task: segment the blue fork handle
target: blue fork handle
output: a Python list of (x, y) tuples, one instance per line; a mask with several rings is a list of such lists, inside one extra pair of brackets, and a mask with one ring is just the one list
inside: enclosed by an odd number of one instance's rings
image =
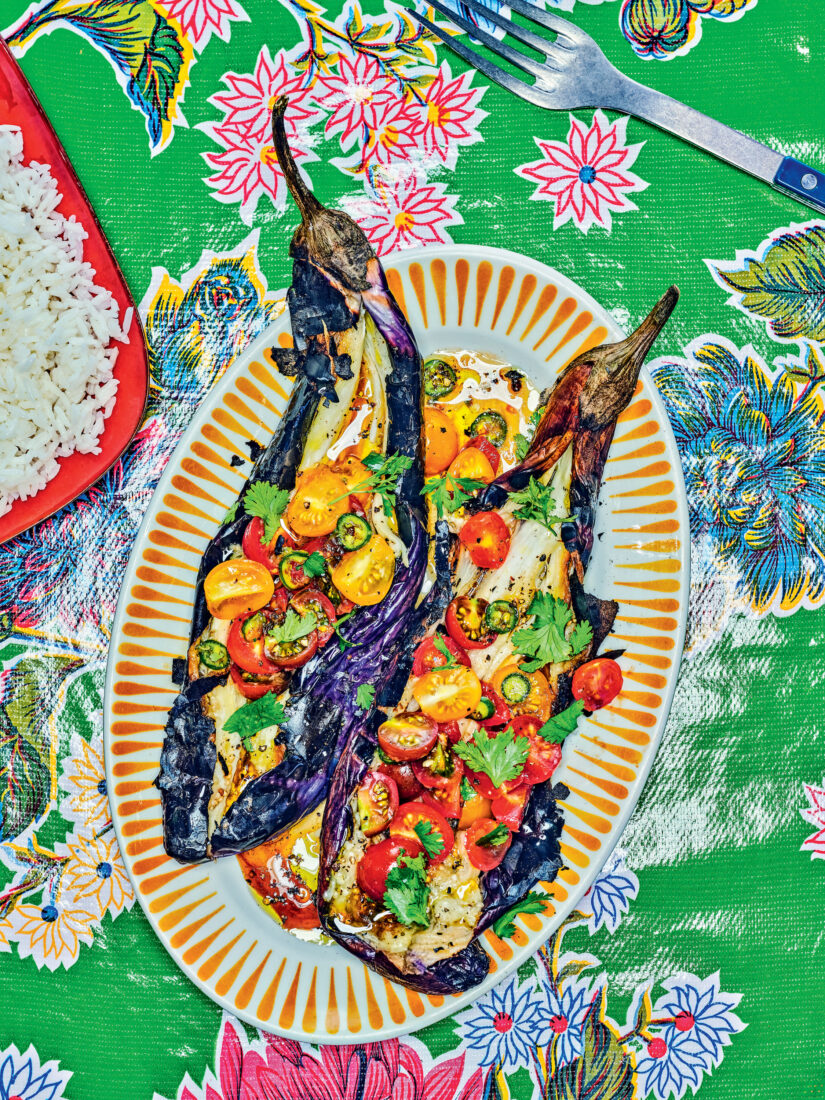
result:
[(784, 157), (773, 180), (773, 185), (776, 189), (792, 196), (820, 212), (825, 213), (825, 173), (791, 157)]

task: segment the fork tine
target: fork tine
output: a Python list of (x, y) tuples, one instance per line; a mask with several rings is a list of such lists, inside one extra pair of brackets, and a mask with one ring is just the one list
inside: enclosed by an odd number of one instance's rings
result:
[(470, 65), (482, 72), (490, 79), (501, 86), (528, 101), (540, 105), (544, 105), (545, 95), (540, 89), (527, 83), (505, 71), (465, 46), (414, 9), (407, 9), (409, 14), (425, 26), (445, 45)]
[(486, 7), (478, 0), (460, 0), (462, 5), (491, 22), (525, 44), (546, 55), (553, 49), (555, 44), (549, 42), (534, 32), (508, 19), (497, 11)]
[(507, 4), (512, 10), (545, 27), (561, 37), (574, 41), (578, 38), (587, 37), (576, 25), (567, 20), (542, 9), (527, 0), (506, 0)]
[[(493, 52), (504, 58), (524, 71), (538, 76), (543, 70), (542, 63), (521, 53), (508, 44), (495, 38), (494, 36), (483, 30), (459, 13), (449, 8), (439, 0), (426, 0), (427, 4), (465, 31), (473, 38), (485, 45)], [(485, 15), (489, 14), (486, 9), (482, 9)]]

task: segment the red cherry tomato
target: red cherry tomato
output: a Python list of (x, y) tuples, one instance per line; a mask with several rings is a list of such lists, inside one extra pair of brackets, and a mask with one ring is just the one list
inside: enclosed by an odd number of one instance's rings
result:
[(382, 723), (378, 730), (378, 742), (383, 751), (394, 760), (402, 762), (421, 759), (431, 751), (438, 741), (438, 726), (435, 720), (419, 712), (401, 714)]
[(457, 774), (459, 781), (463, 772), (463, 761), (452, 753), (445, 740), (440, 741), (425, 759), (412, 761), (412, 768), (417, 780), (427, 789), (448, 789), (455, 780)]
[(276, 573), (278, 569), (278, 555), (274, 553), (269, 543), (264, 540), (264, 520), (256, 516), (246, 526), (242, 539), (242, 550), (245, 557), (264, 565), (271, 573)]
[(433, 789), (422, 789), (420, 799), (428, 805), (436, 809), (446, 817), (458, 820), (461, 814), (461, 781), (463, 773), (457, 771), (446, 786)]
[(521, 825), (526, 805), (530, 795), (530, 788), (524, 786), (511, 791), (501, 793), (491, 801), (491, 811), (496, 820), (506, 825), (512, 831), (517, 831)]
[(505, 522), (497, 512), (489, 511), (476, 513), (462, 527), (459, 536), (461, 543), (466, 546), (472, 562), (480, 568), (491, 569), (500, 566), (507, 558), (510, 547), (510, 532)]
[(267, 618), (264, 612), (258, 611), (240, 616), (232, 621), (227, 638), (227, 648), (231, 659), (241, 670), (257, 676), (270, 676), (278, 671), (278, 666), (268, 658), (264, 648), (264, 634)]
[(498, 729), (511, 724), (511, 710), (509, 706), (493, 689), (489, 684), (482, 682), (482, 700), (475, 715), (482, 714), (482, 706), (486, 710), (490, 709), (484, 705), (484, 699), (488, 700), (494, 709), (492, 714), (486, 718), (473, 716), (475, 720), (484, 728), (490, 730)]
[(421, 843), (421, 839), (415, 831), (416, 825), (422, 824), (430, 826), (433, 834), (439, 835), (442, 842), (441, 850), (436, 854), (428, 857), (431, 863), (441, 863), (447, 858), (453, 846), (454, 834), (443, 813), (421, 801), (413, 801), (401, 805), (390, 824), (390, 836), (400, 840), (413, 840)]
[[(415, 677), (421, 676), (434, 669), (443, 667), (447, 662), (447, 657), (436, 647), (434, 637), (430, 636), (420, 643), (415, 652), (412, 672)], [(470, 667), (471, 663), (465, 651), (450, 638), (443, 635), (438, 635), (440, 641), (458, 662), (466, 667)]]
[(572, 693), (574, 698), (583, 700), (586, 710), (593, 711), (608, 705), (622, 690), (623, 678), (620, 666), (610, 658), (598, 658), (582, 665), (575, 672), (572, 679)]
[(333, 625), (337, 617), (336, 609), (328, 597), (320, 591), (311, 587), (292, 597), (291, 604), (294, 610), (302, 616), (310, 612), (315, 616), (319, 647), (325, 646), (334, 633)]
[(381, 771), (371, 770), (364, 778), (357, 789), (357, 802), (359, 822), (362, 830), (366, 836), (371, 836), (384, 830), (394, 818), (399, 805), (399, 796), (395, 781)]
[(488, 648), (497, 636), (485, 626), (485, 613), (488, 602), (482, 599), (462, 596), (454, 599), (447, 608), (445, 619), (445, 626), (451, 638), (461, 647), (466, 650), (474, 650)]
[(498, 473), (501, 463), (501, 457), (499, 451), (491, 441), (483, 436), (474, 436), (460, 449), (465, 450), (469, 448), (473, 448), (482, 452), (490, 463), (495, 473)]
[(516, 735), (527, 737), (530, 743), (530, 752), (521, 776), (522, 784), (531, 785), (544, 782), (549, 779), (561, 761), (562, 753), (561, 745), (548, 742), (536, 733), (543, 723), (534, 715), (521, 715), (513, 719), (512, 726)]
[(452, 721), (439, 724), (439, 735), (443, 734), (446, 738), (449, 745), (453, 745), (457, 743), (461, 740), (461, 731), (457, 721)]
[(499, 827), (500, 823), (491, 818), (481, 818), (472, 824), (463, 835), (465, 846), (470, 863), (480, 871), (487, 871), (499, 866), (512, 840), (512, 836), (508, 828), (506, 837), (501, 836), (501, 843), (485, 843), (485, 839), (500, 835), (501, 831)]
[(405, 854), (412, 858), (424, 851), (419, 841), (401, 840), (391, 837), (369, 846), (358, 864), (356, 872), (356, 881), (361, 890), (376, 901), (383, 901), (387, 877), (390, 871)]
[(249, 678), (245, 679), (241, 670), (233, 664), (230, 668), (230, 676), (237, 689), (247, 698), (251, 700), (258, 699), (269, 692), (280, 690), (279, 684), (275, 681), (257, 680), (248, 674)]
[(270, 609), (285, 615), (289, 602), (290, 594), (285, 587), (280, 586), (275, 588), (273, 596), (268, 605)]
[(403, 763), (389, 764), (381, 762), (378, 770), (392, 779), (396, 785), (400, 800), (409, 801), (417, 798), (423, 789), (415, 777), (411, 765)]
[(267, 652), (272, 661), (281, 669), (294, 669), (302, 666), (308, 662), (318, 649), (319, 641), (319, 635), (317, 630), (313, 629), (309, 634), (293, 642), (277, 643), (268, 638), (267, 645)]
[(523, 780), (521, 775), (512, 780), (504, 781), (500, 786), (496, 787), (488, 775), (483, 772), (475, 772), (465, 766), (465, 775), (478, 794), (485, 798), (492, 800), (502, 793), (508, 793), (519, 788), (523, 785)]

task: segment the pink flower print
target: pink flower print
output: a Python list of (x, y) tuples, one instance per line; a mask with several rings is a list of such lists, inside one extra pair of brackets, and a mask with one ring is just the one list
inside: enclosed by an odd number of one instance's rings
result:
[(611, 211), (626, 211), (638, 209), (627, 195), (644, 189), (649, 185), (630, 171), (644, 143), (626, 145), (627, 116), (611, 124), (601, 110), (596, 110), (591, 127), (587, 130), (571, 115), (567, 143), (534, 138), (544, 158), (515, 168), (516, 174), (538, 182), (538, 186), (531, 197), (555, 202), (554, 230), (570, 220), (586, 234), (595, 223), (610, 231), (612, 223)]
[(446, 194), (446, 185), (424, 183), (413, 173), (400, 178), (385, 178), (377, 173), (372, 175), (372, 185), (365, 185), (365, 196), (346, 196), (342, 202), (347, 211), (362, 228), (379, 256), (384, 256), (396, 250), (437, 243), (451, 243), (451, 238), (445, 230), (448, 225), (462, 224), (463, 220), (455, 209), (457, 196)]
[(800, 813), (805, 820), (816, 827), (816, 831), (804, 840), (801, 849), (810, 851), (812, 859), (819, 858), (825, 859), (825, 789), (806, 784), (804, 789), (809, 802), (809, 808), (802, 809)]
[(229, 40), (231, 31), (230, 22), (235, 21), (249, 21), (249, 17), (241, 6), (233, 0), (162, 0), (162, 7), (169, 16), (178, 22), (185, 37), (189, 39), (196, 51), (201, 52), (207, 44), (213, 33), (225, 42)]
[(269, 136), (271, 128), (271, 113), (275, 100), (281, 95), (286, 95), (289, 101), (285, 116), (286, 134), (294, 153), (300, 152), (310, 126), (324, 116), (311, 104), (311, 89), (304, 84), (304, 77), (294, 71), (284, 49), (279, 51), (274, 60), (265, 45), (260, 51), (253, 74), (225, 73), (222, 79), (230, 91), (216, 94), (209, 99), (210, 103), (224, 110), (224, 116), (219, 124), (208, 124), (202, 128), (213, 135), (215, 130), (234, 129), (240, 134), (262, 137)]
[(424, 102), (417, 105), (419, 117), (417, 136), (421, 148), (425, 154), (438, 158), (451, 168), (455, 167), (459, 147), (474, 144), (482, 139), (477, 127), (488, 114), (476, 107), (486, 89), (470, 87), (474, 72), (468, 71), (453, 79), (448, 63), (443, 62), (436, 77), (426, 90)]
[(375, 58), (359, 52), (354, 60), (342, 54), (337, 71), (321, 76), (319, 86), (314, 89), (315, 102), (332, 112), (326, 123), (325, 132), (328, 137), (339, 133), (342, 150), (346, 150), (357, 141), (363, 141), (367, 135), (378, 128), (388, 109), (396, 105), (399, 95), (396, 81), (383, 71)]

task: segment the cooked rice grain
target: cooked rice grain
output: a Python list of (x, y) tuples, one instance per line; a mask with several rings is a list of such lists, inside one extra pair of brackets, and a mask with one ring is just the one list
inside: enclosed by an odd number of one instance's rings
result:
[(117, 349), (108, 347), (112, 339), (125, 341), (131, 318), (131, 310), (120, 327), (118, 305), (109, 291), (94, 284), (95, 271), (83, 258), (83, 242), (87, 235), (81, 224), (56, 212), (61, 196), (47, 164), (24, 163), (21, 129), (0, 125), (0, 516), (9, 510), (14, 499), (31, 497), (59, 472), (58, 458), (76, 452), (99, 454), (98, 440), (115, 403), (117, 384), (112, 375)]

